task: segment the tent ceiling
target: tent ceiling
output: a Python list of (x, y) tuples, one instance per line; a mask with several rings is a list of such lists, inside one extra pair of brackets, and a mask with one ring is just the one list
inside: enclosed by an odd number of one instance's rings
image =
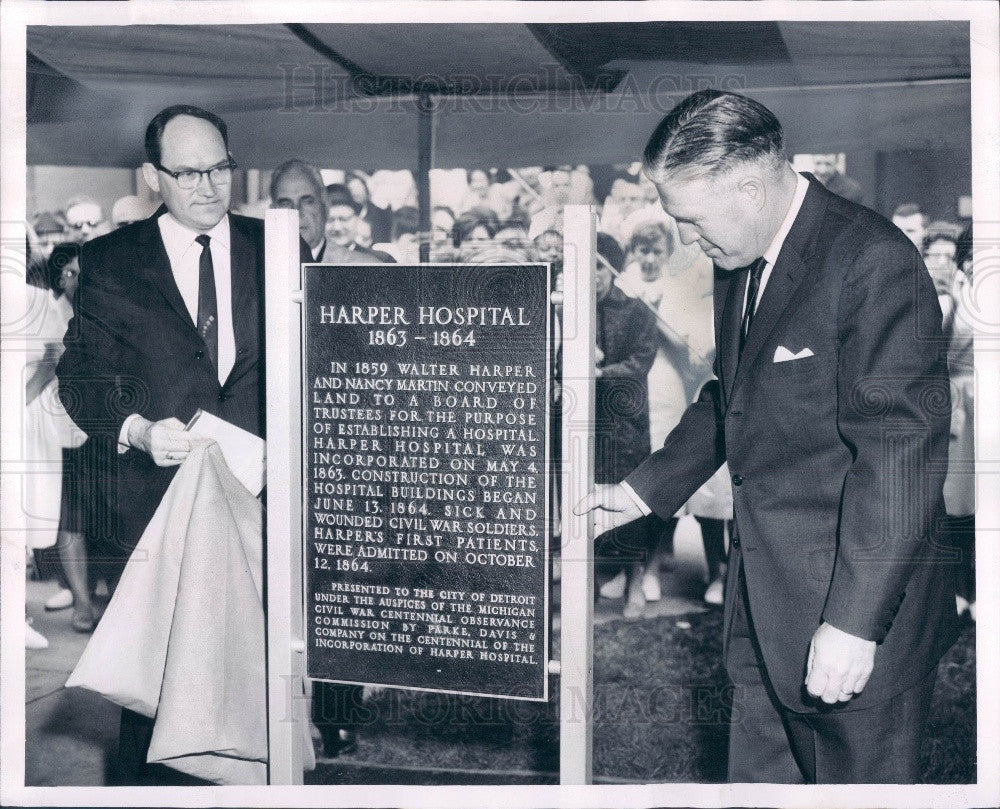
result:
[[(416, 113), (409, 94), (367, 98), (364, 93), (427, 85), (444, 93), (437, 129), (435, 163), (440, 166), (603, 163), (634, 159), (659, 117), (683, 94), (707, 83), (740, 89), (768, 104), (785, 123), (793, 149), (965, 147), (969, 144), (969, 24), (941, 21), (925, 23), (769, 22), (753, 23), (441, 24), (28, 27), (29, 162), (36, 164), (138, 165), (144, 126), (156, 111), (171, 103), (196, 103), (221, 113), (230, 124), (234, 154), (243, 166), (270, 167), (293, 155), (330, 165), (416, 167)], [(291, 107), (286, 101), (287, 82), (293, 77), (296, 86)], [(323, 81), (318, 105), (311, 84)], [(382, 83), (354, 82), (359, 78), (390, 79)]]

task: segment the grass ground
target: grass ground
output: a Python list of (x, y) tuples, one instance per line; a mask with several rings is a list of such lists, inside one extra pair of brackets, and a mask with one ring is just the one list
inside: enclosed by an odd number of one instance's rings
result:
[[(724, 780), (728, 692), (721, 666), (721, 613), (716, 611), (630, 622), (614, 621), (595, 627), (594, 778), (644, 782), (718, 782)], [(358, 779), (363, 768), (365, 781), (379, 783), (439, 783), (437, 775), (419, 776), (419, 769), (489, 770), (488, 783), (520, 782), (532, 774), (558, 771), (558, 711), (555, 694), (547, 705), (385, 689), (368, 702), (369, 716), (360, 733), (360, 747), (353, 756), (324, 763), (306, 782)], [(969, 626), (942, 662), (923, 757), (926, 783), (969, 783), (975, 778), (975, 662), (974, 627)], [(386, 776), (383, 768), (410, 768), (406, 775)], [(518, 773), (506, 779), (501, 770)]]

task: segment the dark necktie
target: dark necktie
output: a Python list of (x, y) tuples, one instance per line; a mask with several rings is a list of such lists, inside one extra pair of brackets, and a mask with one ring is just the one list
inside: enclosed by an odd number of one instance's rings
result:
[(755, 312), (761, 280), (766, 263), (765, 258), (758, 258), (750, 267), (750, 275), (748, 287), (746, 308), (742, 319), (739, 348), (740, 356), (742, 354)]
[(199, 260), (199, 290), (198, 299), (197, 330), (205, 343), (208, 354), (214, 368), (218, 370), (218, 318), (213, 259), (210, 248), (210, 236), (203, 234), (196, 237), (197, 242), (202, 245), (202, 250)]

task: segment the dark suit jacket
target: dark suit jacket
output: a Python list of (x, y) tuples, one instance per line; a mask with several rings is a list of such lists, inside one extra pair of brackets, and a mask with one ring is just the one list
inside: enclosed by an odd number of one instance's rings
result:
[[(716, 377), (657, 451), (626, 480), (663, 519), (669, 517), (726, 460), (732, 473), (735, 513), (741, 545), (733, 551), (727, 593), (725, 632), (728, 639), (740, 567), (744, 570), (754, 625), (769, 676), (783, 705), (799, 712), (817, 708), (802, 688), (809, 642), (821, 621), (880, 644), (869, 685), (846, 709), (861, 709), (898, 693), (924, 677), (956, 637), (953, 576), (935, 540), (941, 514), (949, 425), (949, 386), (933, 284), (916, 250), (900, 231), (874, 212), (830, 194), (814, 178), (765, 288), (737, 370), (738, 340), (747, 271), (717, 273), (715, 288)], [(772, 361), (779, 345), (795, 353), (809, 347), (814, 356), (780, 363)]]
[[(385, 252), (374, 250), (357, 245), (349, 249), (333, 243), (328, 239), (325, 244), (323, 253), (318, 260), (320, 263), (338, 265), (396, 263), (394, 258)], [(309, 253), (305, 261), (310, 262), (314, 261)]]
[(80, 260), (81, 273), (74, 317), (66, 333), (66, 350), (57, 368), (61, 398), (77, 424), (90, 435), (101, 435), (115, 457), (106, 459), (117, 474), (104, 482), (103, 493), (118, 516), (117, 543), (125, 559), (139, 540), (177, 468), (156, 466), (148, 454), (132, 448), (118, 456), (114, 446), (124, 419), (134, 412), (154, 421), (173, 416), (185, 423), (200, 408), (263, 437), (265, 418), (262, 357), (263, 222), (230, 214), (233, 323), (236, 347), (235, 365), (222, 386), (173, 278), (156, 218), (166, 210), (162, 208), (151, 217), (84, 244)]
[(389, 242), (392, 238), (391, 230), (393, 213), (389, 210), (372, 205), (369, 201), (367, 205), (362, 218), (369, 223), (372, 230), (372, 240), (376, 243)]

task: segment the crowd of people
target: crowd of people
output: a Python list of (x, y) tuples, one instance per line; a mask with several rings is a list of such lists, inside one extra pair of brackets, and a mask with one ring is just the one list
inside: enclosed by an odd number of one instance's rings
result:
[[(704, 601), (726, 608), (729, 677), (747, 687), (754, 720), (730, 736), (730, 780), (762, 780), (772, 764), (749, 731), (764, 725), (792, 749), (818, 749), (832, 728), (787, 729), (806, 708), (801, 668), (808, 646), (807, 694), (829, 704), (872, 698), (842, 721), (852, 726), (850, 748), (869, 749), (867, 715), (891, 735), (898, 715), (907, 722), (906, 780), (913, 780), (923, 719), (934, 677), (909, 662), (934, 667), (952, 637), (953, 606), (974, 618), (974, 498), (971, 227), (929, 222), (915, 203), (900, 204), (889, 223), (819, 186), (857, 197), (861, 192), (829, 156), (818, 156), (814, 181), (792, 170), (778, 123), (766, 108), (736, 93), (694, 93), (660, 124), (646, 149), (644, 174), (634, 166), (437, 171), (432, 178), (432, 229), (423, 234), (408, 172), (329, 172), (292, 156), (267, 174), (268, 196), (262, 203), (234, 205), (227, 125), (213, 113), (183, 104), (165, 109), (148, 124), (142, 173), (151, 193), (117, 201), (108, 217), (92, 197), (72, 197), (59, 213), (38, 215), (29, 239), (28, 303), (38, 337), (26, 362), (25, 435), (38, 469), (30, 483), (30, 536), (40, 569), (48, 565), (61, 580), (45, 609), (68, 610), (73, 629), (91, 633), (100, 618), (99, 587), (108, 599), (174, 474), (196, 446), (182, 424), (200, 408), (263, 438), (263, 348), (260, 336), (263, 254), (261, 205), (298, 211), (302, 261), (416, 263), (427, 244), (431, 262), (553, 264), (555, 317), (559, 318), (563, 210), (570, 203), (600, 204), (596, 265), (595, 490), (575, 508), (605, 510), (619, 527), (598, 536), (601, 597), (624, 600), (624, 617), (635, 618), (662, 596), (659, 575), (680, 517), (693, 514), (702, 530), (707, 576)], [(901, 555), (866, 558), (888, 474), (906, 492), (919, 473), (905, 446), (887, 448), (855, 390), (873, 377), (887, 386), (890, 410), (926, 447), (943, 489), (952, 586), (916, 544), (936, 541), (939, 526), (889, 537)], [(354, 746), (361, 687), (323, 683), (313, 693), (313, 718), (328, 756)], [(147, 783), (153, 717), (125, 708), (118, 742), (125, 783)], [(798, 328), (825, 330), (827, 348), (780, 344), (760, 362), (767, 327), (751, 325), (785, 316)], [(830, 778), (786, 756), (773, 782)], [(799, 288), (794, 275), (808, 234), (819, 281)], [(881, 763), (854, 758), (849, 780), (882, 779)], [(934, 501), (899, 504), (919, 527), (937, 514)], [(949, 416), (935, 399), (951, 401), (947, 479), (941, 463)], [(27, 625), (26, 645), (43, 649), (48, 641)], [(810, 579), (796, 556), (805, 546), (812, 550)], [(902, 652), (874, 654), (882, 642), (902, 644)], [(913, 652), (927, 627), (940, 634)], [(756, 550), (772, 553), (767, 564), (750, 561)], [(861, 602), (877, 586), (878, 609)], [(825, 467), (810, 487), (799, 478)], [(951, 397), (933, 387), (951, 378)], [(843, 338), (834, 363), (827, 346)], [(901, 677), (910, 697), (896, 701)], [(844, 759), (836, 744), (823, 757)], [(864, 243), (844, 256), (843, 242)], [(722, 313), (717, 347), (713, 320)]]
[[(432, 171), (431, 262), (550, 262), (558, 278), (562, 259), (562, 212), (567, 204), (597, 204), (600, 211), (597, 277), (597, 482), (619, 481), (663, 441), (713, 372), (712, 263), (695, 244), (685, 244), (659, 203), (656, 187), (643, 176), (637, 164), (605, 167), (570, 166)], [(271, 171), (267, 200), (233, 207), (259, 217), (264, 206), (296, 208), (314, 261), (419, 263), (420, 227), (415, 180), (409, 171), (325, 171), (294, 158)], [(897, 206), (891, 219), (919, 247), (937, 287), (946, 330), (956, 406), (952, 456), (954, 471), (948, 478), (949, 529), (971, 557), (973, 526), (971, 324), (961, 311), (971, 285), (970, 234), (958, 222), (930, 221), (915, 202)], [(660, 570), (671, 565), (672, 538), (679, 516), (694, 515), (702, 532), (707, 573), (706, 604), (722, 605), (726, 541), (733, 503), (724, 467), (673, 519), (665, 522), (653, 516), (607, 538), (598, 546), (599, 591), (602, 598), (625, 599), (623, 611), (628, 619), (642, 615), (644, 604), (661, 599)], [(39, 394), (54, 381), (54, 369), (74, 292), (81, 243), (152, 215), (157, 203), (148, 196), (130, 195), (118, 199), (107, 214), (91, 196), (73, 195), (58, 212), (37, 212), (32, 220), (30, 286), (46, 297), (44, 354), (32, 359), (26, 402), (41, 413)], [(71, 609), (71, 626), (84, 633), (93, 629), (99, 613), (93, 602), (94, 575), (87, 563), (84, 515), (97, 453), (87, 447), (64, 447), (62, 495), (35, 489), (36, 500), (61, 504), (61, 513), (44, 518), (59, 530), (32, 532), (40, 574), (57, 576), (61, 586), (44, 605), (51, 610)], [(814, 175), (832, 191), (855, 201), (862, 198), (861, 186), (837, 170), (837, 155), (814, 155)], [(964, 567), (959, 609), (976, 613), (971, 566)], [(28, 646), (42, 649), (47, 641), (28, 625)], [(94, 535), (93, 524), (107, 525), (107, 519), (88, 517)]]

